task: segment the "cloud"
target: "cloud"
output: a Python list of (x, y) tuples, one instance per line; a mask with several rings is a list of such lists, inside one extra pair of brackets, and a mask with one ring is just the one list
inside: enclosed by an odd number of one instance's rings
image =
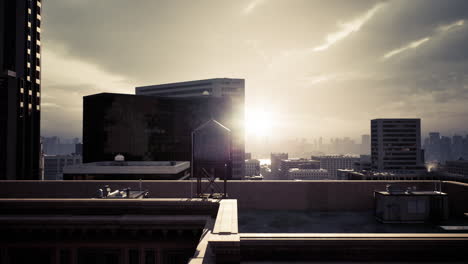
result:
[(366, 23), (376, 14), (378, 10), (382, 8), (385, 5), (382, 3), (378, 3), (364, 14), (353, 20), (339, 25), (342, 30), (335, 32), (328, 35), (324, 44), (318, 46), (313, 49), (315, 51), (323, 51), (327, 49), (331, 46), (340, 41), (344, 39), (354, 32), (356, 32), (360, 30), (362, 26)]
[(438, 30), (441, 31), (448, 31), (458, 27), (463, 26), (465, 21), (462, 19), (463, 20), (459, 20), (447, 25), (443, 25), (438, 27)]
[(435, 29), (433, 34), (430, 36), (426, 37), (413, 41), (402, 47), (394, 50), (389, 51), (388, 53), (384, 54), (383, 59), (388, 59), (394, 56), (411, 49), (415, 49), (417, 48), (431, 39), (431, 37), (436, 36), (440, 34), (442, 34), (464, 25), (464, 20), (459, 20), (452, 23), (440, 26)]
[(406, 45), (400, 48), (390, 51), (383, 56), (384, 59), (388, 59), (400, 53), (401, 53), (410, 49), (414, 49), (418, 47), (424, 43), (430, 40), (429, 36), (424, 38), (420, 39), (415, 41), (413, 41)]
[(244, 8), (243, 13), (245, 15), (247, 15), (251, 13), (254, 9), (265, 2), (267, 0), (253, 0)]

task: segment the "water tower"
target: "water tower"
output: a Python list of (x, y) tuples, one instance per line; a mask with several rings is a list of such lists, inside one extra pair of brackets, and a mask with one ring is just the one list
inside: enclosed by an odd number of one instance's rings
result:
[[(231, 131), (226, 127), (214, 119), (211, 119), (197, 128), (192, 133), (192, 175), (197, 178), (197, 197), (227, 198), (227, 179), (231, 179), (232, 173), (231, 142)], [(217, 179), (223, 180), (223, 187), (219, 186), (215, 181)]]

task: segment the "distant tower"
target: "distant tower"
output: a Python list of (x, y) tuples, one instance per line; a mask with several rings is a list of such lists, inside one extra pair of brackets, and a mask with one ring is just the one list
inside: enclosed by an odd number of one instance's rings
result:
[(37, 180), (41, 178), (40, 165), (40, 103), (41, 81), (41, 16), (42, 0), (1, 0), (0, 5), (0, 179), (21, 180)]
[(421, 149), (420, 127), (421, 119), (375, 119), (371, 121), (371, 155), (372, 169), (377, 171), (401, 173), (415, 173), (425, 169), (423, 162), (423, 152)]

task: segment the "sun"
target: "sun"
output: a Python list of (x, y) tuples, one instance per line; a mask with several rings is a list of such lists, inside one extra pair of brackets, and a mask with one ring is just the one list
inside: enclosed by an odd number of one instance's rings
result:
[(267, 111), (264, 109), (246, 109), (245, 122), (246, 135), (250, 136), (261, 137), (266, 137), (272, 134), (273, 124), (273, 120), (271, 112)]

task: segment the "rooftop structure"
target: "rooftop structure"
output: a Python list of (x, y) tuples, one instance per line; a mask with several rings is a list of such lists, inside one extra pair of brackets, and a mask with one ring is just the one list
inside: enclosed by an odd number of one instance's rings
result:
[(188, 161), (131, 161), (117, 160), (115, 161), (110, 161), (86, 163), (66, 166), (63, 170), (63, 179), (66, 180), (140, 180), (178, 180), (189, 176), (190, 162)]

